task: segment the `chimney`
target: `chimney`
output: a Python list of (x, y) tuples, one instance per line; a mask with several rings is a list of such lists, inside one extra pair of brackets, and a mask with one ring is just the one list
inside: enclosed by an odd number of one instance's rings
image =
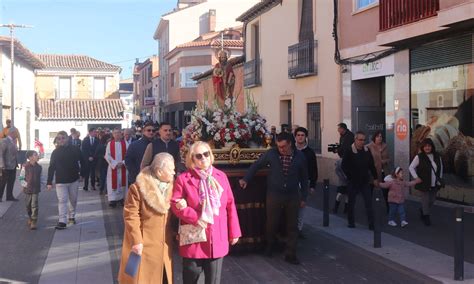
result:
[(209, 32), (214, 32), (216, 29), (216, 10), (214, 9), (210, 9), (208, 14), (209, 22)]

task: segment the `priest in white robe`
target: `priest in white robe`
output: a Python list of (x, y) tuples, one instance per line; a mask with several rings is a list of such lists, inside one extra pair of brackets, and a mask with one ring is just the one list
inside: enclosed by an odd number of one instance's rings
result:
[(115, 128), (112, 133), (113, 139), (107, 144), (105, 158), (108, 163), (107, 180), (107, 194), (110, 207), (116, 207), (118, 203), (123, 204), (128, 187), (128, 174), (126, 169), (124, 160), (128, 145), (123, 138), (120, 128)]

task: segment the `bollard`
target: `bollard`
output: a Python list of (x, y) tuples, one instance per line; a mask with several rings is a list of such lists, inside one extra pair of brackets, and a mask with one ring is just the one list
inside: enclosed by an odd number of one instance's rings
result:
[(454, 247), (454, 280), (463, 281), (464, 275), (464, 220), (463, 216), (464, 210), (462, 207), (457, 207), (455, 211), (455, 235), (454, 242), (455, 240)]
[(323, 182), (323, 225), (324, 227), (328, 227), (329, 225), (329, 179), (324, 179)]
[(382, 193), (380, 188), (374, 188), (374, 248), (381, 248), (381, 240), (382, 218), (382, 214), (381, 210), (382, 208), (381, 203), (383, 198), (382, 197)]

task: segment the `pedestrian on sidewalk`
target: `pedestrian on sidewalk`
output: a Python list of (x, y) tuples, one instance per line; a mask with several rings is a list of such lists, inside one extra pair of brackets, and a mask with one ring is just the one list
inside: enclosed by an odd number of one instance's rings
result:
[(97, 165), (97, 158), (95, 155), (96, 149), (99, 143), (97, 137), (97, 132), (95, 128), (90, 128), (89, 133), (83, 140), (81, 146), (81, 150), (85, 164), (83, 169), (84, 185), (83, 191), (89, 191), (89, 178), (90, 180), (92, 190), (96, 190), (95, 186), (96, 180), (96, 174), (95, 170)]
[(25, 200), (27, 212), (29, 217), (28, 221), (28, 225), (31, 230), (36, 230), (37, 226), (38, 212), (38, 197), (41, 190), (41, 179), (42, 167), (38, 164), (39, 156), (37, 152), (31, 150), (26, 152), (26, 157), (28, 161), (24, 164), (20, 173), (19, 178), (21, 186), (25, 195)]
[(298, 236), (298, 230), (297, 223), (299, 209), (306, 206), (306, 201), (308, 193), (308, 164), (304, 154), (292, 145), (293, 135), (287, 132), (281, 132), (277, 137), (277, 147), (269, 150), (254, 163), (247, 172), (244, 178), (239, 180), (240, 186), (244, 189), (259, 169), (269, 166), (270, 171), (267, 177), (266, 216), (266, 239), (267, 243), (265, 251), (265, 255), (270, 257), (273, 251), (276, 233), (282, 219), (286, 221), (286, 235), (288, 239), (286, 246), (285, 257), (285, 261), (296, 265), (301, 264), (296, 255), (296, 251)]
[[(383, 138), (382, 131), (378, 130), (373, 135), (371, 138), (371, 141), (367, 146), (371, 153), (374, 160), (374, 164), (377, 171), (377, 175), (379, 179), (379, 182), (382, 182), (387, 172), (388, 164), (390, 161), (387, 144), (383, 142)], [(382, 192), (384, 197), (386, 208), (387, 213), (389, 212), (388, 189), (382, 187)]]
[(133, 184), (140, 171), (140, 165), (146, 149), (153, 139), (154, 133), (154, 126), (152, 122), (147, 122), (144, 126), (142, 131), (143, 135), (140, 139), (131, 143), (127, 151), (125, 158), (125, 162), (129, 175), (128, 174), (129, 180), (129, 184)]
[(10, 127), (7, 133), (7, 137), (1, 140), (0, 145), (0, 203), (6, 186), (6, 201), (19, 201), (13, 195), (13, 191), (14, 185), (16, 178), (16, 170), (18, 166), (17, 155), (18, 151), (17, 144), (17, 139), (18, 131), (15, 127)]
[(103, 131), (101, 131), (98, 136), (99, 143), (96, 149), (95, 155), (97, 158), (97, 166), (99, 170), (99, 183), (100, 195), (101, 195), (105, 194), (105, 190), (107, 178), (108, 163), (105, 159), (105, 157), (107, 145), (109, 138)]
[[(305, 155), (307, 163), (308, 175), (309, 190), (309, 194), (314, 194), (317, 180), (318, 178), (318, 170), (316, 156), (315, 152), (309, 147), (307, 138), (308, 136), (308, 132), (306, 128), (302, 127), (298, 127), (295, 131), (296, 149), (300, 151)], [(304, 224), (304, 220), (303, 220), (306, 207), (300, 207), (298, 214), (298, 230), (300, 238), (305, 239), (305, 237), (302, 231)]]
[[(187, 171), (178, 176), (174, 185), (171, 208), (174, 214), (180, 219), (179, 236), (180, 240), (179, 253), (183, 258), (183, 284), (198, 283), (199, 276), (204, 271), (205, 283), (214, 283), (219, 284), (221, 280), (223, 258), (229, 253), (229, 245), (236, 244), (241, 234), (237, 212), (233, 194), (229, 181), (225, 173), (212, 166), (214, 159), (212, 151), (207, 143), (198, 141), (191, 145), (186, 160)], [(182, 199), (186, 199), (187, 207), (183, 209), (178, 206)], [(192, 235), (193, 231), (200, 232), (198, 236)]]
[(10, 129), (14, 129), (16, 133), (16, 138), (15, 145), (17, 145), (19, 147), (16, 149), (21, 150), (22, 148), (22, 142), (19, 130), (15, 127), (12, 124), (12, 123), (11, 119), (7, 119), (6, 122), (6, 127), (4, 127), (0, 134), (0, 138), (7, 138), (9, 135)]
[[(172, 193), (174, 173), (175, 174), (173, 157), (167, 153), (161, 153), (156, 155), (151, 165), (144, 168), (137, 178), (136, 182), (130, 186), (124, 208), (124, 217), (125, 229), (122, 250), (122, 256), (118, 279), (121, 284), (136, 283), (173, 283), (173, 273), (172, 260), (174, 235), (171, 228), (170, 200)], [(138, 274), (133, 278), (124, 272), (131, 251), (142, 256)], [(182, 201), (177, 203), (180, 209), (186, 208), (186, 203)]]
[(68, 144), (68, 134), (64, 131), (59, 131), (56, 137), (57, 147), (51, 154), (50, 163), (48, 170), (47, 187), (48, 191), (52, 190), (53, 186), (52, 185), (53, 179), (55, 176), (56, 192), (58, 200), (58, 210), (59, 218), (57, 226), (55, 228), (59, 230), (66, 229), (67, 225), (66, 223), (72, 224), (76, 224), (75, 218), (79, 183), (81, 168), (84, 162), (82, 158), (80, 150), (75, 146)]
[(354, 210), (357, 194), (361, 193), (363, 197), (369, 226), (369, 229), (373, 230), (374, 226), (374, 218), (372, 204), (372, 197), (370, 185), (370, 173), (374, 180), (374, 185), (378, 187), (378, 178), (371, 153), (365, 145), (366, 136), (364, 132), (358, 131), (355, 136), (355, 140), (349, 149), (344, 153), (341, 166), (348, 181), (348, 194), (349, 198), (348, 217), (348, 228), (355, 228), (355, 221)]
[(114, 128), (112, 134), (112, 140), (107, 145), (105, 159), (108, 163), (107, 178), (107, 195), (110, 207), (115, 208), (119, 204), (124, 205), (124, 198), (127, 194), (128, 182), (127, 172), (124, 161), (127, 149), (127, 145), (122, 136), (121, 128)]
[(384, 189), (388, 189), (389, 215), (388, 225), (395, 227), (399, 225), (396, 222), (396, 216), (398, 212), (400, 222), (402, 228), (408, 225), (408, 223), (406, 220), (406, 213), (404, 204), (405, 202), (405, 198), (408, 194), (408, 189), (410, 186), (414, 186), (419, 182), (416, 180), (408, 182), (403, 180), (403, 171), (401, 167), (397, 167), (391, 175), (386, 177), (385, 182), (379, 183), (379, 187)]
[(333, 148), (332, 152), (337, 153), (340, 159), (336, 160), (335, 165), (335, 172), (339, 180), (337, 188), (337, 194), (333, 211), (336, 215), (341, 201), (344, 205), (344, 209), (343, 211), (345, 215), (348, 210), (348, 199), (347, 178), (344, 173), (342, 169), (342, 159), (345, 152), (351, 149), (351, 146), (354, 142), (354, 135), (348, 128), (346, 124), (341, 122), (336, 126), (338, 126), (337, 130), (340, 135), (338, 147)]
[(427, 226), (431, 226), (431, 210), (434, 204), (438, 190), (445, 184), (442, 180), (443, 174), (443, 164), (440, 156), (436, 151), (433, 141), (428, 137), (421, 142), (420, 151), (414, 158), (409, 167), (409, 170), (413, 178), (417, 179), (419, 183), (415, 187), (415, 189), (419, 190), (421, 194), (421, 203), (420, 216), (424, 224)]

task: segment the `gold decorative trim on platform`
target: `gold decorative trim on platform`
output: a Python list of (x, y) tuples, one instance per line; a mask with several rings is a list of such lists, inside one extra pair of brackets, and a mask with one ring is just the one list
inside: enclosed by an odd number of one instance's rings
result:
[(235, 165), (241, 163), (253, 163), (265, 153), (269, 148), (239, 148), (238, 144), (234, 144), (231, 148), (217, 149), (213, 149), (215, 164), (230, 164)]
[(239, 242), (240, 244), (243, 243), (259, 243), (263, 241), (263, 238), (261, 237), (254, 237), (256, 238), (251, 237), (248, 237), (244, 238), (239, 238)]
[(250, 203), (236, 204), (236, 208), (239, 209), (248, 209), (261, 208), (265, 208), (265, 203), (262, 203), (257, 202), (253, 203)]

